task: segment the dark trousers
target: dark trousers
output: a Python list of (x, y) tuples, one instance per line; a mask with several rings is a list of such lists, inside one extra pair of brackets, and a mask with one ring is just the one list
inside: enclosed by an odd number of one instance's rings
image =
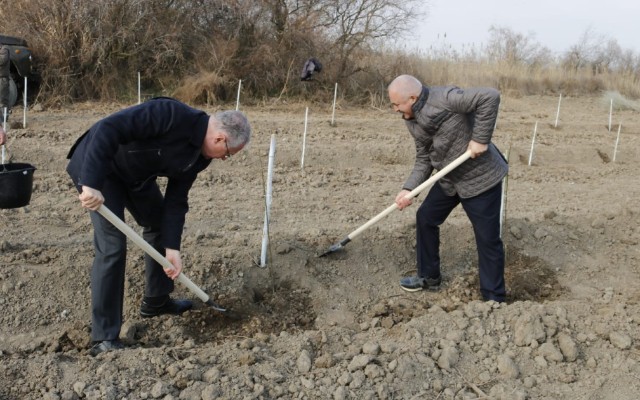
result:
[[(123, 315), (127, 237), (98, 213), (91, 211), (90, 215), (94, 230), (94, 244), (95, 256), (91, 273), (92, 307), (92, 328), (91, 337), (93, 341), (112, 340), (119, 338)], [(105, 201), (104, 205), (123, 220), (125, 206), (139, 225), (143, 227), (143, 238), (162, 254), (166, 253), (160, 243), (163, 195), (155, 182), (149, 182), (142, 190), (130, 191), (118, 180), (107, 180), (102, 191)], [(162, 267), (145, 253), (145, 296), (152, 297), (167, 295), (173, 291), (174, 283), (164, 272)]]
[(485, 192), (471, 198), (462, 199), (458, 195), (447, 196), (437, 182), (430, 191), (417, 212), (417, 265), (418, 275), (422, 277), (436, 278), (440, 276), (439, 233), (439, 227), (446, 219), (454, 208), (461, 203), (472, 224), (474, 231), (479, 261), (480, 288), (483, 298), (487, 300), (504, 301), (505, 297), (504, 265), (505, 261), (503, 243), (500, 237), (501, 183)]

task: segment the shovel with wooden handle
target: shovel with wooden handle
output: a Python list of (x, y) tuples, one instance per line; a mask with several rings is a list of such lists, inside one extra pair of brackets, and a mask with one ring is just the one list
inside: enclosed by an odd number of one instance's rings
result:
[[(355, 230), (348, 235), (341, 241), (333, 245), (325, 252), (318, 256), (322, 257), (342, 249), (342, 248), (354, 238), (392, 212), (398, 208), (397, 204), (394, 202), (393, 204), (377, 215)], [(406, 199), (412, 199), (444, 176), (471, 157), (471, 151), (468, 150), (444, 168), (432, 176), (405, 196)]]
[[(103, 204), (102, 204), (97, 212), (110, 222), (138, 246), (156, 261), (165, 269), (175, 269), (169, 260), (160, 253)], [(240, 314), (213, 302), (209, 296), (186, 276), (181, 272), (176, 279), (176, 280), (185, 286), (206, 304), (215, 310), (233, 319), (237, 319), (242, 318)]]

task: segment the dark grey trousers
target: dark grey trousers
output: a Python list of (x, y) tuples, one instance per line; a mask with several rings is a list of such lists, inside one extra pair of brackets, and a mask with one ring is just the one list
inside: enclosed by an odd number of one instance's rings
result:
[(461, 203), (473, 227), (477, 247), (479, 266), (480, 288), (482, 295), (485, 300), (505, 301), (506, 292), (504, 276), (505, 259), (503, 243), (500, 236), (500, 215), (502, 183), (498, 184), (485, 192), (471, 198), (463, 199), (457, 195), (447, 196), (437, 182), (431, 189), (417, 213), (417, 267), (419, 276), (433, 278), (440, 276), (439, 227), (457, 205)]
[[(92, 326), (91, 337), (93, 341), (111, 340), (118, 339), (123, 319), (123, 314), (127, 237), (98, 213), (92, 211), (90, 214), (94, 229), (94, 244), (95, 256), (91, 273), (92, 311)], [(163, 196), (155, 181), (148, 183), (142, 190), (130, 191), (118, 180), (107, 180), (102, 191), (106, 205), (115, 215), (124, 220), (125, 207), (143, 229), (143, 238), (162, 254), (166, 253), (160, 242), (160, 232), (162, 217)], [(167, 295), (173, 291), (174, 283), (164, 272), (162, 267), (149, 256), (145, 254), (145, 296), (152, 297)]]

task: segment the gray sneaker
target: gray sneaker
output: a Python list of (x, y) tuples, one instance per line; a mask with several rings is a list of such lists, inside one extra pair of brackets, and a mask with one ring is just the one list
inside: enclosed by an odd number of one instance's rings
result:
[(91, 349), (89, 350), (89, 354), (94, 357), (101, 353), (116, 350), (120, 350), (125, 348), (122, 342), (116, 339), (117, 340), (108, 340), (95, 342)]
[(405, 277), (401, 279), (400, 284), (401, 288), (406, 291), (413, 292), (424, 290), (434, 290), (438, 289), (441, 282), (441, 276), (437, 278), (426, 278), (415, 276), (411, 276), (409, 277)]

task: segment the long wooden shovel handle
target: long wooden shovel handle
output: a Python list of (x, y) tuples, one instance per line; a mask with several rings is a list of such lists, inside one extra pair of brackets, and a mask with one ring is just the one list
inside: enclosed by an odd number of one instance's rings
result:
[[(125, 223), (103, 204), (97, 211), (138, 246), (156, 261), (165, 269), (173, 270), (174, 268), (173, 264), (168, 260)], [(176, 279), (178, 281), (184, 285), (193, 293), (205, 303), (209, 301), (209, 296), (187, 277), (181, 272)]]
[[(406, 199), (411, 199), (415, 197), (427, 188), (433, 185), (437, 181), (461, 164), (471, 157), (471, 151), (467, 150), (467, 151), (444, 168), (432, 176), (405, 196)], [(394, 202), (393, 204), (348, 235), (347, 238), (350, 240), (354, 238), (386, 216), (398, 208), (397, 204)]]

